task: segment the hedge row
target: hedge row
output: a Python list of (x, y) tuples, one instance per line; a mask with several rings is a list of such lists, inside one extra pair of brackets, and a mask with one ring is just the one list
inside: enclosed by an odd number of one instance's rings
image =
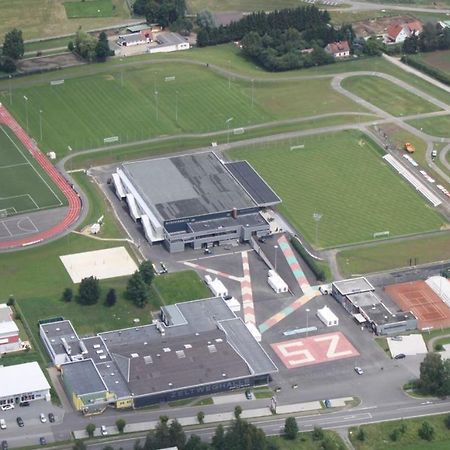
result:
[(438, 69), (432, 67), (421, 61), (417, 60), (414, 56), (410, 56), (404, 55), (401, 59), (401, 61), (429, 75), (441, 82), (447, 85), (450, 85), (450, 76), (444, 72)]
[(326, 275), (324, 271), (317, 263), (314, 258), (311, 257), (306, 251), (302, 245), (297, 239), (293, 237), (290, 241), (292, 245), (314, 274), (318, 281), (326, 281)]

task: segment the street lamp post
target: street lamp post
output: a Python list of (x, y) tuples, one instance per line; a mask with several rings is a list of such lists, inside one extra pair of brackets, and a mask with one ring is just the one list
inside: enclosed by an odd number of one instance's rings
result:
[(154, 92), (155, 96), (156, 110), (156, 120), (159, 120), (159, 116), (158, 99), (158, 91), (155, 90)]
[(29, 133), (29, 128), (28, 111), (28, 98), (25, 94), (23, 97), (25, 101), (26, 118), (26, 123), (27, 133)]
[(178, 91), (176, 91), (175, 108), (175, 118), (177, 124), (178, 121)]
[(42, 120), (42, 116), (43, 110), (40, 109), (39, 112), (39, 116), (40, 132), (40, 141), (42, 141), (43, 135)]
[(278, 249), (278, 245), (274, 245), (275, 253), (275, 262), (274, 264), (275, 272), (277, 272), (277, 257)]
[(12, 86), (11, 82), (12, 78), (12, 75), (10, 75), (8, 76), (9, 80), (9, 94), (10, 100), (10, 104), (11, 106), (13, 102), (12, 97)]
[(306, 335), (308, 338), (309, 328), (309, 314), (310, 310), (308, 307), (306, 310)]
[(254, 79), (251, 80), (252, 84), (251, 97), (251, 105), (253, 109), (254, 103)]
[(317, 248), (318, 246), (318, 237), (319, 227), (319, 223), (323, 215), (324, 214), (316, 212), (313, 214), (313, 218), (316, 224), (315, 231), (315, 242)]
[(231, 117), (226, 120), (227, 130), (227, 144), (229, 144), (230, 132), (230, 122), (235, 118)]

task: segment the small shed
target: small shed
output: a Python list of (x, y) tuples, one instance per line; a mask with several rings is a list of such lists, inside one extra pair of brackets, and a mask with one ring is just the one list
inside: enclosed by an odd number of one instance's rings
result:
[(324, 306), (324, 307), (318, 310), (317, 311), (317, 316), (327, 327), (336, 326), (340, 323), (339, 322), (338, 318), (331, 310), (328, 306)]
[(275, 271), (269, 269), (268, 274), (268, 283), (276, 293), (281, 293), (288, 292), (288, 286), (284, 281)]

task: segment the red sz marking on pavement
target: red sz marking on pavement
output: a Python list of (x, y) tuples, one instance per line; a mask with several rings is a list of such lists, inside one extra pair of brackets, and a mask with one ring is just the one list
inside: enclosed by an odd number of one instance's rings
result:
[(272, 348), (287, 368), (294, 368), (323, 363), (325, 362), (358, 356), (359, 352), (354, 347), (341, 332), (334, 332), (310, 337), (290, 340), (271, 344)]

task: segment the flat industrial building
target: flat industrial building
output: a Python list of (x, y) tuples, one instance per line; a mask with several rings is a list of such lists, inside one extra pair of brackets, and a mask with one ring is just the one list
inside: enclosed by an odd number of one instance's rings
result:
[(50, 386), (37, 361), (4, 367), (0, 366), (0, 407), (7, 404), (18, 405), (23, 402), (30, 402), (38, 400), (43, 400), (50, 401)]
[(197, 154), (155, 159), (125, 163), (118, 168), (112, 177), (117, 196), (127, 202), (130, 213), (133, 219), (141, 222), (147, 239), (152, 243), (164, 242), (170, 252), (183, 251), (187, 245), (195, 249), (237, 241), (248, 241), (252, 235), (261, 236), (269, 234), (269, 224), (260, 213), (260, 209), (278, 204), (281, 200), (257, 173), (246, 161), (226, 162), (220, 160), (212, 151)]
[[(255, 339), (242, 320), (235, 315), (222, 298), (211, 298), (162, 307), (160, 314), (161, 319), (149, 325), (100, 333), (96, 336), (79, 339), (71, 329), (70, 322), (64, 320), (40, 325), (42, 338), (54, 362), (60, 362), (62, 382), (76, 409), (88, 413), (100, 412), (108, 405), (119, 407), (141, 407), (151, 404), (247, 387), (257, 384), (267, 384), (271, 374), (277, 372), (277, 368), (265, 351)], [(76, 338), (69, 342), (70, 335)], [(65, 342), (60, 345), (61, 337)]]

